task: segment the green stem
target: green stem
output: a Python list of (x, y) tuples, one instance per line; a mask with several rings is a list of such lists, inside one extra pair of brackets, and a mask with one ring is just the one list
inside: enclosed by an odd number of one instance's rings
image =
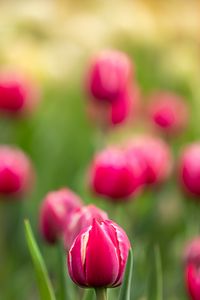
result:
[(107, 289), (105, 288), (97, 288), (95, 289), (96, 295), (96, 300), (107, 300)]
[(59, 298), (60, 300), (64, 300), (69, 299), (67, 284), (67, 275), (66, 262), (65, 253), (63, 248), (63, 244), (60, 242), (58, 245), (58, 251), (59, 269), (60, 276), (59, 280), (60, 284), (59, 291)]

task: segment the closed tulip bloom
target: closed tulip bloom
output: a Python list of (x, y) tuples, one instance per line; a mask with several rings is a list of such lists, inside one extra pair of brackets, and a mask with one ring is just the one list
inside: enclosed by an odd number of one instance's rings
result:
[(100, 222), (94, 219), (93, 224), (81, 232), (74, 241), (70, 249), (68, 257), (68, 268), (71, 279), (78, 285), (82, 287), (92, 287), (97, 288), (116, 287), (122, 283), (125, 268), (130, 247), (130, 243), (126, 234), (119, 226), (110, 220), (102, 221)]
[(151, 96), (151, 100), (149, 110), (150, 117), (153, 123), (160, 129), (164, 132), (171, 133), (175, 133), (179, 132), (186, 126), (188, 119), (188, 109), (186, 104), (183, 99), (175, 94), (167, 92), (158, 92)]
[(16, 197), (24, 195), (32, 186), (34, 179), (34, 173), (32, 165), (30, 160), (24, 152), (18, 148), (4, 145), (0, 147), (0, 194), (3, 196), (12, 196)]
[(199, 300), (200, 298), (200, 272), (199, 267), (198, 267), (193, 264), (189, 264), (188, 266), (187, 264), (185, 275), (186, 286), (188, 293), (189, 296), (191, 300)]
[(172, 167), (172, 159), (170, 150), (168, 146), (164, 141), (159, 138), (155, 137), (145, 136), (147, 137), (141, 137), (137, 139), (129, 144), (126, 151), (127, 155), (131, 156), (139, 156), (145, 165), (145, 184), (154, 184), (159, 183), (165, 180), (169, 175), (171, 171)]
[(43, 237), (48, 243), (52, 244), (56, 243), (59, 238), (61, 238), (64, 232), (66, 225), (70, 218), (70, 214), (82, 205), (81, 199), (74, 193), (70, 190), (66, 188), (62, 188), (62, 189), (48, 193), (44, 199), (40, 208), (40, 231)]
[(39, 91), (35, 84), (24, 75), (9, 71), (2, 71), (0, 74), (0, 112), (12, 115), (22, 115), (32, 112), (37, 104), (39, 99)]
[(199, 197), (200, 195), (200, 142), (197, 142), (187, 146), (183, 151), (181, 155), (180, 162), (179, 172), (182, 185), (185, 191), (193, 195), (194, 196)]
[(91, 166), (90, 173), (90, 184), (91, 188), (94, 192), (98, 194), (106, 197), (114, 201), (121, 201), (126, 200), (136, 193), (143, 183), (144, 179), (143, 178), (143, 166), (141, 165), (141, 161), (137, 159), (137, 157), (131, 159), (127, 159), (127, 157), (122, 150), (115, 148), (108, 148), (97, 154), (94, 159)]
[(123, 92), (127, 85), (130, 81), (132, 73), (132, 68), (131, 63), (129, 58), (126, 54), (119, 51), (107, 50), (108, 51), (103, 51), (99, 53), (94, 57), (92, 61), (87, 79), (87, 86), (89, 94), (95, 99), (99, 101), (103, 101), (112, 102), (116, 100), (119, 95)]
[(197, 266), (200, 266), (200, 237), (196, 237), (188, 243), (184, 251), (184, 260), (185, 264), (191, 264), (191, 263)]
[(80, 232), (83, 229), (91, 225), (92, 225), (93, 220), (94, 218), (100, 222), (108, 219), (108, 217), (107, 213), (93, 205), (87, 205), (89, 206), (85, 206), (78, 208), (75, 212), (70, 215), (70, 219), (66, 226), (64, 235), (64, 239), (65, 249), (69, 249), (73, 242), (75, 238)]

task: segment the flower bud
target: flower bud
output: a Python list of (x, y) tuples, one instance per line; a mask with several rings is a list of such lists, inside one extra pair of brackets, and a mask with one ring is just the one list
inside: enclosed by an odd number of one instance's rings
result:
[(185, 277), (186, 286), (188, 291), (189, 297), (190, 295), (191, 300), (199, 300), (200, 298), (200, 271), (198, 267), (193, 264), (188, 264), (186, 268)]
[(43, 237), (48, 243), (53, 244), (63, 235), (66, 225), (70, 218), (70, 214), (82, 205), (81, 199), (74, 193), (70, 190), (66, 188), (62, 188), (62, 189), (48, 193), (44, 199), (41, 206), (40, 211), (40, 231)]
[(152, 94), (149, 110), (150, 117), (152, 122), (160, 129), (168, 133), (175, 133), (179, 132), (186, 126), (188, 119), (188, 109), (186, 105), (186, 104), (182, 98), (174, 94), (167, 92), (158, 92), (153, 95)]
[(107, 197), (112, 200), (117, 201), (127, 200), (130, 197), (135, 193), (136, 193), (143, 183), (143, 166), (141, 165), (141, 161), (136, 158), (138, 157), (132, 157), (132, 159), (127, 159), (127, 157), (122, 150), (115, 148), (108, 148), (101, 152), (96, 155), (92, 164), (90, 171), (90, 185), (92, 190), (96, 193), (103, 196)]
[(70, 218), (65, 229), (64, 238), (65, 249), (69, 249), (73, 242), (75, 238), (80, 232), (83, 229), (91, 225), (92, 225), (94, 217), (98, 222), (109, 219), (107, 213), (93, 205), (87, 205), (89, 206), (85, 206), (78, 208), (75, 212), (70, 215)]
[(184, 252), (184, 261), (186, 265), (189, 264), (193, 264), (199, 267), (200, 265), (200, 237), (197, 237), (195, 238), (187, 244), (187, 245)]
[(169, 175), (171, 171), (172, 167), (172, 159), (170, 151), (168, 145), (162, 140), (158, 138), (154, 137), (141, 137), (137, 139), (128, 145), (126, 152), (129, 157), (134, 156), (138, 157), (142, 160), (145, 165), (145, 169), (144, 174), (146, 184), (154, 184), (159, 183), (165, 180)]
[(71, 279), (77, 284), (83, 287), (116, 287), (122, 283), (125, 268), (130, 247), (130, 243), (126, 234), (119, 226), (110, 220), (102, 221), (98, 221), (94, 219), (93, 224), (81, 232), (74, 241), (69, 252), (68, 259), (68, 268)]
[(39, 91), (31, 80), (27, 79), (24, 75), (17, 73), (6, 71), (2, 71), (0, 74), (0, 112), (7, 114), (18, 115), (26, 114), (33, 111), (38, 102), (39, 98)]
[(87, 85), (88, 90), (90, 95), (96, 100), (112, 102), (124, 91), (127, 85), (130, 81), (132, 70), (131, 64), (130, 60), (126, 54), (119, 51), (106, 50), (108, 51), (103, 51), (96, 55), (92, 61), (87, 80), (88, 80)]
[(198, 142), (197, 142), (187, 146), (183, 151), (181, 155), (180, 163), (179, 172), (181, 183), (185, 191), (199, 198), (200, 194), (200, 186), (199, 182), (200, 174), (200, 143)]
[(3, 196), (11, 196), (18, 197), (24, 195), (31, 187), (33, 183), (34, 179), (34, 174), (31, 162), (24, 152), (18, 148), (4, 145), (0, 147), (0, 194)]

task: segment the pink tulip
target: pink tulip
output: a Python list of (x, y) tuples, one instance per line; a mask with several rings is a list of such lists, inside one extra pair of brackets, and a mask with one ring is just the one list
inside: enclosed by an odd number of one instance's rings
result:
[(168, 145), (162, 140), (155, 137), (145, 136), (137, 139), (129, 144), (127, 148), (126, 153), (129, 157), (138, 157), (142, 160), (145, 165), (145, 169), (144, 174), (146, 184), (154, 184), (159, 183), (165, 180), (169, 175), (171, 171), (172, 167), (172, 159), (170, 151)]
[(62, 188), (62, 189), (48, 193), (44, 199), (41, 206), (40, 211), (40, 231), (43, 237), (48, 243), (53, 244), (60, 238), (61, 238), (64, 232), (66, 225), (70, 218), (70, 214), (82, 205), (81, 199), (74, 193), (70, 190), (66, 188)]
[(103, 196), (107, 197), (112, 200), (117, 201), (121, 201), (126, 200), (134, 194), (137, 193), (142, 184), (144, 180), (143, 176), (144, 176), (143, 172), (144, 168), (140, 160), (135, 157), (130, 158), (132, 159), (127, 159), (127, 157), (122, 150), (115, 148), (108, 148), (101, 152), (96, 155), (92, 163), (90, 171), (90, 185), (92, 190), (96, 193)]
[(132, 73), (132, 68), (131, 63), (129, 58), (126, 54), (119, 51), (107, 50), (108, 51), (103, 51), (97, 54), (93, 59), (90, 68), (87, 80), (87, 87), (90, 95), (95, 99), (101, 101), (106, 101), (111, 102), (115, 101), (118, 97), (125, 89), (130, 81)]
[(104, 220), (108, 219), (108, 217), (107, 213), (93, 205), (89, 205), (87, 206), (83, 206), (78, 209), (73, 213), (70, 216), (69, 222), (67, 224), (66, 229), (65, 227), (64, 240), (65, 248), (68, 249), (70, 248), (75, 238), (80, 232), (83, 229), (91, 225), (92, 225), (93, 220), (94, 218), (98, 221), (100, 222)]
[(126, 234), (119, 226), (110, 220), (102, 221), (98, 221), (94, 219), (93, 224), (81, 232), (74, 241), (69, 252), (68, 259), (68, 268), (71, 279), (77, 284), (83, 287), (116, 287), (122, 283), (125, 268), (130, 247), (130, 243)]
[(32, 186), (34, 179), (34, 173), (31, 162), (24, 152), (18, 148), (4, 145), (0, 147), (0, 194), (4, 196), (15, 196), (19, 197), (29, 191)]
[(158, 92), (151, 96), (151, 101), (149, 109), (150, 118), (155, 125), (164, 132), (164, 131), (168, 133), (175, 133), (179, 132), (186, 126), (188, 119), (188, 109), (186, 104), (183, 99), (175, 94), (174, 94), (167, 92)]
[(189, 264), (188, 266), (187, 264), (185, 275), (186, 286), (191, 300), (199, 300), (200, 298), (200, 271), (198, 267), (193, 264)]
[(12, 115), (20, 115), (29, 113), (33, 111), (38, 102), (39, 98), (39, 92), (35, 84), (24, 75), (17, 73), (9, 71), (2, 71), (0, 74), (0, 112)]
[(200, 266), (200, 237), (197, 237), (195, 238), (187, 244), (187, 245), (184, 252), (184, 260), (186, 264), (193, 264), (197, 266)]
[(196, 142), (186, 147), (181, 155), (179, 172), (182, 185), (186, 192), (187, 192), (199, 198), (200, 194), (200, 146), (200, 142)]

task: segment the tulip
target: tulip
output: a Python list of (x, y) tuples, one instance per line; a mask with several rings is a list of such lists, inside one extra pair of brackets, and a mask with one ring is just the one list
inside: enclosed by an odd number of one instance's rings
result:
[(184, 252), (184, 258), (185, 264), (193, 264), (197, 266), (200, 266), (200, 237), (197, 237), (195, 238), (187, 244), (187, 245)]
[(34, 174), (32, 165), (30, 160), (24, 152), (18, 148), (4, 145), (0, 147), (0, 194), (3, 196), (11, 196), (18, 197), (23, 195), (30, 190), (33, 184), (34, 178)]
[(40, 231), (43, 237), (47, 242), (51, 244), (55, 244), (62, 236), (66, 227), (66, 225), (70, 218), (70, 214), (82, 205), (81, 199), (74, 193), (70, 190), (66, 188), (62, 188), (62, 189), (48, 193), (44, 199), (41, 206), (40, 211)]
[(200, 186), (199, 182), (200, 178), (200, 142), (197, 142), (187, 146), (183, 151), (181, 155), (180, 162), (179, 170), (180, 180), (183, 187), (185, 191), (194, 196), (199, 197), (200, 195)]
[(87, 205), (89, 206), (85, 206), (78, 208), (75, 212), (70, 215), (70, 219), (66, 226), (64, 235), (64, 239), (65, 249), (69, 249), (73, 242), (75, 238), (80, 232), (83, 229), (91, 225), (92, 225), (93, 220), (94, 218), (100, 222), (104, 220), (108, 219), (108, 217), (107, 213), (93, 205)]
[(191, 300), (199, 300), (200, 298), (200, 271), (198, 267), (193, 264), (188, 264), (186, 268), (185, 277), (186, 287)]
[(122, 282), (127, 260), (128, 254), (130, 247), (130, 243), (126, 234), (119, 226), (110, 220), (100, 221), (94, 219), (92, 225), (82, 230), (74, 241), (69, 251), (68, 258), (68, 268), (71, 279), (78, 285), (82, 287), (92, 287), (97, 289), (111, 287), (118, 287)]
[(156, 184), (161, 182), (167, 179), (171, 171), (172, 167), (172, 159), (170, 151), (168, 145), (162, 140), (156, 137), (151, 137), (145, 136), (147, 137), (141, 137), (132, 142), (127, 146), (126, 153), (129, 157), (139, 157), (143, 161), (145, 165), (145, 169), (144, 174), (146, 184)]
[(37, 88), (33, 82), (23, 75), (18, 73), (7, 71), (2, 71), (0, 74), (0, 112), (12, 115), (23, 115), (32, 112), (37, 104), (39, 99), (39, 92)]
[(104, 150), (96, 155), (92, 163), (90, 171), (90, 186), (93, 191), (98, 194), (106, 197), (114, 201), (119, 201), (126, 200), (138, 192), (144, 181), (143, 175), (143, 167), (140, 160), (135, 157), (128, 159), (122, 150), (113, 147)]
[(130, 81), (132, 73), (132, 68), (131, 63), (129, 58), (126, 54), (119, 51), (107, 50), (108, 51), (103, 51), (99, 53), (94, 57), (92, 61), (87, 79), (87, 88), (89, 93), (92, 97), (98, 101), (102, 101), (111, 102), (115, 101), (119, 96), (125, 89)]
[(158, 92), (151, 96), (151, 100), (149, 110), (150, 117), (153, 124), (164, 132), (169, 133), (175, 133), (179, 132), (184, 129), (187, 123), (188, 119), (188, 109), (183, 99), (175, 94), (174, 94), (167, 92)]

